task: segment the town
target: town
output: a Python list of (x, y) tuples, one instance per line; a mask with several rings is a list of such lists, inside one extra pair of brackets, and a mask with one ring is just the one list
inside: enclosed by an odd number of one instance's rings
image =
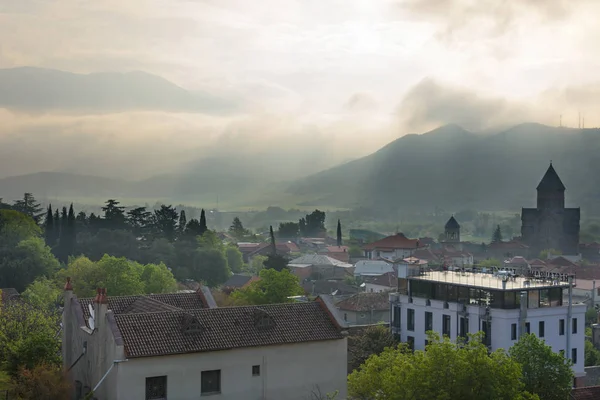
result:
[(12, 204), (0, 203), (0, 288), (0, 357), (3, 361), (0, 384), (8, 399), (190, 399), (211, 394), (216, 399), (313, 399), (434, 398), (443, 391), (450, 398), (588, 399), (600, 395), (600, 325), (598, 321), (600, 244), (580, 242), (580, 208), (565, 208), (566, 189), (552, 163), (538, 183), (536, 208), (522, 208), (520, 237), (504, 238), (499, 224), (488, 243), (474, 243), (461, 239), (461, 221), (451, 215), (436, 238), (422, 237), (410, 238), (400, 231), (389, 235), (344, 231), (341, 219), (333, 236), (325, 228), (326, 214), (318, 209), (296, 222), (285, 222), (263, 234), (250, 232), (237, 216), (225, 232), (211, 231), (203, 209), (199, 219), (187, 219), (185, 213), (164, 205), (153, 211), (138, 207), (127, 210), (115, 200), (108, 200), (101, 215), (78, 213), (72, 207), (54, 211), (49, 204), (45, 213), (30, 193)]

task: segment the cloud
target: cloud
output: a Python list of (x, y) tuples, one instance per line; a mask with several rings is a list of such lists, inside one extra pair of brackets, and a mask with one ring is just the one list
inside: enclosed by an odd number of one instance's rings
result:
[(354, 93), (348, 100), (344, 105), (344, 109), (348, 111), (353, 112), (372, 111), (378, 109), (378, 103), (374, 97), (367, 93)]

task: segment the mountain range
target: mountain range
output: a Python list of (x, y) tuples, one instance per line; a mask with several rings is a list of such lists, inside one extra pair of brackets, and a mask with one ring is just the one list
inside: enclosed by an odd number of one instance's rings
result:
[(215, 112), (219, 113), (233, 110), (238, 106), (230, 99), (224, 99), (206, 92), (186, 90), (161, 77), (144, 72), (138, 71), (123, 73), (104, 72), (100, 73), (80, 74), (50, 69), (30, 67), (17, 67), (19, 68), (0, 69), (0, 108), (29, 112), (73, 111), (97, 113), (143, 110), (155, 110), (177, 112)]
[(123, 180), (47, 172), (0, 179), (0, 197), (12, 200), (28, 190), (40, 197), (79, 198), (102, 198), (112, 197), (158, 199), (175, 203), (208, 201), (213, 205), (217, 195), (230, 208), (245, 208), (261, 205), (304, 206), (350, 208), (364, 207), (376, 210), (382, 214), (410, 212), (429, 212), (438, 207), (451, 211), (468, 209), (485, 210), (516, 210), (535, 205), (535, 188), (551, 161), (567, 188), (567, 202), (569, 206), (581, 206), (583, 212), (600, 213), (597, 203), (600, 197), (600, 129), (580, 129), (560, 128), (528, 123), (491, 133), (470, 132), (456, 125), (447, 125), (426, 133), (405, 135), (369, 155), (291, 182), (274, 182), (264, 178), (269, 166), (261, 165), (262, 171), (237, 165), (227, 168), (228, 160), (214, 160), (190, 174), (157, 176), (143, 181), (132, 182)]

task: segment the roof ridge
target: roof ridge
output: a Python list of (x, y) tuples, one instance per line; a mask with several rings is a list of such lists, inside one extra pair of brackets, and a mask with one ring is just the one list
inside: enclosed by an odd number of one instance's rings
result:
[(124, 309), (122, 313), (130, 313), (131, 309), (137, 304), (142, 301), (146, 302), (150, 302), (165, 308), (168, 309), (164, 311), (180, 311), (178, 310), (184, 311), (183, 309), (175, 306), (170, 305), (153, 298), (149, 297), (149, 295), (141, 295), (127, 307)]

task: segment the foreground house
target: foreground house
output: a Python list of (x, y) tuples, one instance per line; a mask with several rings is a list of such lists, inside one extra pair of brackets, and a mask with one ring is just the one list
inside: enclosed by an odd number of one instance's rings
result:
[(403, 342), (407, 342), (415, 349), (424, 349), (427, 342), (427, 331), (433, 330), (454, 340), (480, 331), (484, 332), (484, 343), (493, 351), (500, 348), (508, 349), (525, 333), (533, 333), (544, 340), (556, 352), (564, 352), (572, 361), (577, 387), (585, 375), (584, 366), (585, 320), (586, 304), (569, 304), (567, 299), (563, 301), (563, 295), (573, 290), (568, 281), (530, 278), (501, 276), (483, 273), (440, 271), (399, 266), (398, 292), (390, 295), (391, 329)]
[(346, 325), (334, 316), (335, 308), (322, 298), (314, 302), (236, 307), (216, 308), (209, 291), (203, 287), (198, 292), (153, 295), (107, 297), (105, 289), (99, 289), (95, 299), (79, 299), (73, 294), (71, 283), (67, 282), (64, 293), (65, 306), (63, 314), (63, 361), (74, 384), (74, 399), (81, 399), (91, 391), (97, 400), (167, 399), (190, 400), (210, 395), (212, 399), (308, 399), (312, 391), (327, 393), (339, 390), (340, 398), (346, 397), (347, 340), (342, 330)]

